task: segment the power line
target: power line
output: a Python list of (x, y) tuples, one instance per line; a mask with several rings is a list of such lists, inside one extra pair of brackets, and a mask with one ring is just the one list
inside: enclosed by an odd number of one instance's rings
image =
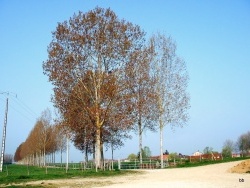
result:
[(34, 123), (34, 121), (24, 114), (18, 110), (10, 104), (9, 103), (10, 108), (17, 112), (18, 113), (23, 117), (24, 117), (32, 123)]
[[(9, 105), (8, 100), (9, 98), (7, 97), (12, 97), (13, 101), (17, 104), (30, 115), (34, 117), (35, 115), (36, 117), (36, 113), (29, 108), (25, 103), (20, 100), (17, 100), (17, 96), (16, 94), (14, 98), (13, 95), (13, 93), (5, 92), (0, 92), (1, 95), (6, 95), (6, 105), (5, 112), (4, 123), (3, 130), (2, 141), (1, 156), (0, 167), (0, 171), (1, 173), (3, 169), (3, 165), (5, 150), (6, 132), (7, 123), (8, 111), (8, 107)], [(12, 109), (13, 109), (23, 116), (24, 117), (25, 117), (31, 121), (32, 121), (31, 119), (16, 109), (11, 105), (10, 105)], [(0, 101), (2, 101), (4, 100), (0, 98), (1, 99)]]
[[(35, 123), (35, 121), (37, 118), (38, 117), (36, 113), (27, 105), (19, 98), (18, 98), (16, 94), (11, 92), (0, 92), (0, 94), (8, 95), (9, 98), (12, 99), (9, 103), (10, 109), (15, 111), (17, 113), (22, 117), (32, 123)], [(1, 108), (2, 104), (0, 107), (0, 114), (1, 117), (1, 111), (4, 111)], [(0, 102), (3, 101), (5, 100), (0, 97)]]
[(21, 100), (17, 97), (13, 97), (14, 100), (13, 101), (18, 105), (27, 113), (34, 118), (37, 118), (38, 116), (32, 109)]

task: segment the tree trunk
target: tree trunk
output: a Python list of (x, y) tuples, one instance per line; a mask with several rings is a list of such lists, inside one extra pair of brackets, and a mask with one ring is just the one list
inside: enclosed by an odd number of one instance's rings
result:
[(43, 162), (44, 164), (42, 165), (46, 166), (46, 150), (44, 145), (43, 158), (44, 161)]
[(54, 158), (53, 163), (55, 166), (55, 160), (56, 162), (55, 157), (56, 153), (54, 151), (53, 154), (53, 160)]
[(111, 147), (112, 157), (112, 162), (113, 160), (113, 152), (114, 154), (113, 150), (114, 151), (113, 147), (113, 143), (111, 143)]
[(161, 168), (164, 168), (163, 161), (163, 122), (161, 116), (159, 121), (160, 125), (160, 152), (161, 164)]
[(99, 126), (97, 126), (96, 135), (95, 151), (95, 160), (96, 172), (99, 167), (100, 169), (101, 161), (101, 131)]
[(88, 160), (88, 147), (85, 147), (85, 161), (87, 164)]
[(100, 166), (101, 164), (101, 169), (103, 169), (104, 165), (104, 156), (103, 143), (101, 141), (101, 162)]
[(33, 156), (33, 163), (32, 161), (34, 167), (35, 165), (35, 154), (31, 155)]
[(113, 171), (113, 158), (114, 160), (113, 155), (114, 151), (113, 144), (114, 143), (111, 143), (111, 147), (112, 155), (111, 168)]
[(142, 129), (141, 120), (140, 116), (138, 122), (139, 136), (139, 156), (140, 164), (142, 164)]
[(62, 166), (62, 155), (63, 151), (61, 147), (61, 168)]
[(85, 171), (85, 166), (87, 162), (88, 158), (88, 149), (87, 138), (86, 134), (87, 136), (87, 128), (85, 125), (84, 132), (84, 136), (85, 134), (84, 139), (84, 143), (85, 147), (84, 148), (84, 169)]
[(67, 152), (66, 156), (67, 154), (66, 159), (66, 174), (68, 172), (69, 164), (69, 139), (67, 135)]
[(95, 162), (95, 145), (96, 145), (94, 141), (92, 146), (93, 148), (93, 159)]
[(85, 157), (84, 162), (84, 169), (85, 171), (87, 166), (88, 160), (88, 146), (86, 146), (85, 148), (85, 152), (84, 156), (85, 154), (84, 159)]

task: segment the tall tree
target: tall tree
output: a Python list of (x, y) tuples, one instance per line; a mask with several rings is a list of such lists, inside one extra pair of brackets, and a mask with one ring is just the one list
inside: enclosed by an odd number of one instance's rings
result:
[(90, 128), (92, 128), (91, 125), (84, 124), (86, 125), (79, 124), (79, 126), (75, 126), (74, 129), (70, 129), (73, 131), (72, 141), (74, 142), (75, 147), (84, 153), (84, 158), (85, 162), (88, 162), (88, 156), (89, 154), (93, 154), (94, 152), (95, 137), (93, 129)]
[(149, 147), (148, 146), (144, 146), (144, 149), (143, 149), (145, 156), (145, 158), (147, 158), (151, 157), (151, 151)]
[(37, 128), (39, 130), (37, 130), (39, 141), (38, 141), (42, 149), (43, 157), (43, 164), (45, 167), (46, 163), (46, 152), (48, 153), (49, 144), (51, 143), (52, 139), (52, 128), (51, 121), (52, 119), (50, 110), (48, 108), (42, 112), (41, 116), (38, 121)]
[(124, 141), (127, 139), (131, 138), (131, 137), (126, 130), (121, 129), (121, 124), (117, 126), (118, 123), (116, 122), (117, 123), (107, 127), (109, 129), (105, 129), (104, 127), (104, 142), (106, 143), (106, 147), (111, 149), (111, 154), (112, 162), (114, 159), (114, 150), (118, 149), (119, 148), (124, 145)]
[(232, 153), (234, 150), (234, 145), (235, 145), (233, 141), (228, 139), (228, 140), (225, 141), (223, 145), (222, 152), (223, 157), (226, 157), (229, 158), (227, 157), (231, 158), (232, 157)]
[(156, 99), (157, 109), (157, 113), (160, 129), (160, 145), (161, 165), (163, 169), (163, 127), (169, 124), (172, 128), (178, 126), (182, 127), (188, 120), (188, 109), (190, 108), (189, 101), (189, 96), (187, 92), (188, 77), (188, 73), (186, 69), (186, 65), (184, 61), (179, 58), (176, 53), (176, 46), (170, 37), (166, 37), (165, 35), (158, 33), (151, 38), (150, 42), (152, 46), (154, 53), (153, 58), (154, 76), (156, 81), (155, 88)]
[(21, 151), (23, 143), (21, 143), (17, 148), (14, 155), (14, 161), (17, 162), (21, 160), (22, 159), (21, 155)]
[(248, 132), (241, 135), (239, 137), (237, 141), (236, 145), (238, 149), (241, 153), (242, 157), (243, 156), (247, 153), (249, 152), (250, 148), (250, 131), (248, 131)]
[(133, 95), (133, 107), (134, 105), (133, 115), (136, 122), (134, 128), (138, 134), (139, 138), (139, 155), (140, 163), (142, 163), (142, 158), (143, 158), (142, 154), (143, 150), (142, 145), (142, 133), (148, 129), (152, 131), (156, 129), (154, 122), (155, 118), (154, 114), (155, 100), (155, 94), (153, 89), (154, 81), (151, 73), (152, 71), (151, 66), (152, 54), (152, 50), (150, 50), (150, 47), (145, 47), (140, 51), (139, 49), (136, 53), (132, 54), (132, 60), (129, 65), (127, 70), (128, 74), (127, 84)]
[[(95, 162), (97, 168), (101, 167), (101, 132), (106, 120), (108, 119), (110, 110), (113, 104), (121, 109), (128, 103), (123, 101), (128, 98), (121, 96), (127, 92), (123, 83), (126, 75), (123, 70), (130, 60), (131, 53), (141, 48), (145, 35), (138, 26), (124, 20), (118, 19), (114, 12), (109, 9), (104, 9), (98, 7), (86, 13), (79, 12), (79, 14), (73, 16), (70, 20), (58, 24), (55, 32), (53, 32), (53, 38), (48, 48), (48, 60), (43, 63), (44, 74), (48, 75), (49, 79), (54, 86), (54, 96), (53, 100), (55, 104), (59, 109), (63, 115), (71, 112), (66, 107), (70, 97), (73, 97), (79, 101), (84, 112), (83, 121), (91, 124), (94, 130), (95, 138)], [(118, 108), (119, 115), (126, 115), (126, 111), (122, 113)], [(121, 103), (122, 105), (116, 104)]]

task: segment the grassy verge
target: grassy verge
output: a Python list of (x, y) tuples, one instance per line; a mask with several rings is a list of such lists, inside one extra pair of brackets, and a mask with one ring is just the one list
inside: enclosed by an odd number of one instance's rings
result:
[[(11, 165), (5, 165), (2, 172), (0, 174), (0, 187), (8, 186), (10, 188), (19, 187), (19, 188), (24, 186), (18, 186), (12, 184), (18, 184), (23, 183), (40, 180), (66, 179), (80, 178), (97, 177), (109, 177), (128, 174), (129, 173), (139, 173), (135, 171), (124, 170), (104, 171), (95, 172), (95, 170), (75, 170), (71, 169), (66, 173), (64, 168), (47, 168), (47, 175), (46, 172), (46, 168), (43, 168), (31, 166), (17, 165), (13, 164)], [(167, 167), (170, 168), (181, 168), (194, 167), (221, 163), (237, 161), (243, 160), (250, 159), (250, 157), (246, 158), (231, 158), (220, 160), (208, 160), (193, 162), (186, 161), (181, 164), (177, 162), (177, 166), (173, 167)], [(42, 185), (32, 186), (33, 187), (46, 187)], [(32, 187), (30, 186), (25, 186), (26, 187)]]
[(225, 158), (222, 160), (206, 160), (195, 162), (191, 162), (187, 161), (181, 164), (177, 164), (177, 166), (173, 168), (177, 168), (176, 167), (178, 168), (193, 167), (208, 165), (212, 164), (216, 164), (230, 162), (239, 161), (243, 160), (250, 159), (250, 157), (241, 157), (237, 158)]
[[(78, 178), (95, 177), (107, 177), (112, 176), (123, 175), (129, 173), (134, 173), (134, 172), (114, 170), (115, 171), (103, 171), (95, 172), (95, 170), (69, 170), (66, 174), (65, 169), (57, 168), (47, 168), (47, 175), (46, 172), (46, 168), (43, 168), (31, 166), (18, 165), (12, 164), (13, 165), (8, 165), (4, 166), (4, 170), (0, 174), (0, 187), (7, 185), (22, 183), (33, 181), (42, 180), (64, 179)], [(12, 187), (21, 187), (19, 186), (9, 186)], [(41, 187), (43, 186), (39, 186), (37, 187)]]

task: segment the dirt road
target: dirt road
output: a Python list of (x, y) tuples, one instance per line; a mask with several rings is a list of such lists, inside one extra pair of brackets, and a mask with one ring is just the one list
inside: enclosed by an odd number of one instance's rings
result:
[(226, 187), (224, 188), (239, 187), (243, 187), (250, 188), (250, 174), (244, 174), (230, 173), (229, 169), (238, 164), (240, 162), (232, 162), (228, 163), (225, 163), (199, 167), (178, 169), (155, 170), (149, 171), (147, 173), (123, 182), (122, 181), (118, 184), (111, 185), (106, 187), (120, 188), (129, 187), (135, 187), (139, 188), (140, 187), (144, 188), (159, 187), (169, 187), (173, 188), (177, 187), (184, 188), (198, 188), (202, 187), (209, 188), (218, 188)]
[(64, 180), (53, 180), (41, 182), (36, 182), (36, 184), (48, 185), (48, 187), (60, 187), (64, 188), (79, 187), (90, 188), (94, 187), (113, 188), (153, 188), (157, 187), (180, 188), (224, 188), (231, 188), (235, 187), (244, 188), (250, 188), (250, 175), (248, 172), (247, 174), (231, 173), (230, 169), (235, 166), (242, 162), (229, 162), (231, 163), (226, 163), (204, 166), (189, 168), (168, 169), (160, 170), (146, 170), (141, 174), (115, 177), (103, 178), (87, 178)]

